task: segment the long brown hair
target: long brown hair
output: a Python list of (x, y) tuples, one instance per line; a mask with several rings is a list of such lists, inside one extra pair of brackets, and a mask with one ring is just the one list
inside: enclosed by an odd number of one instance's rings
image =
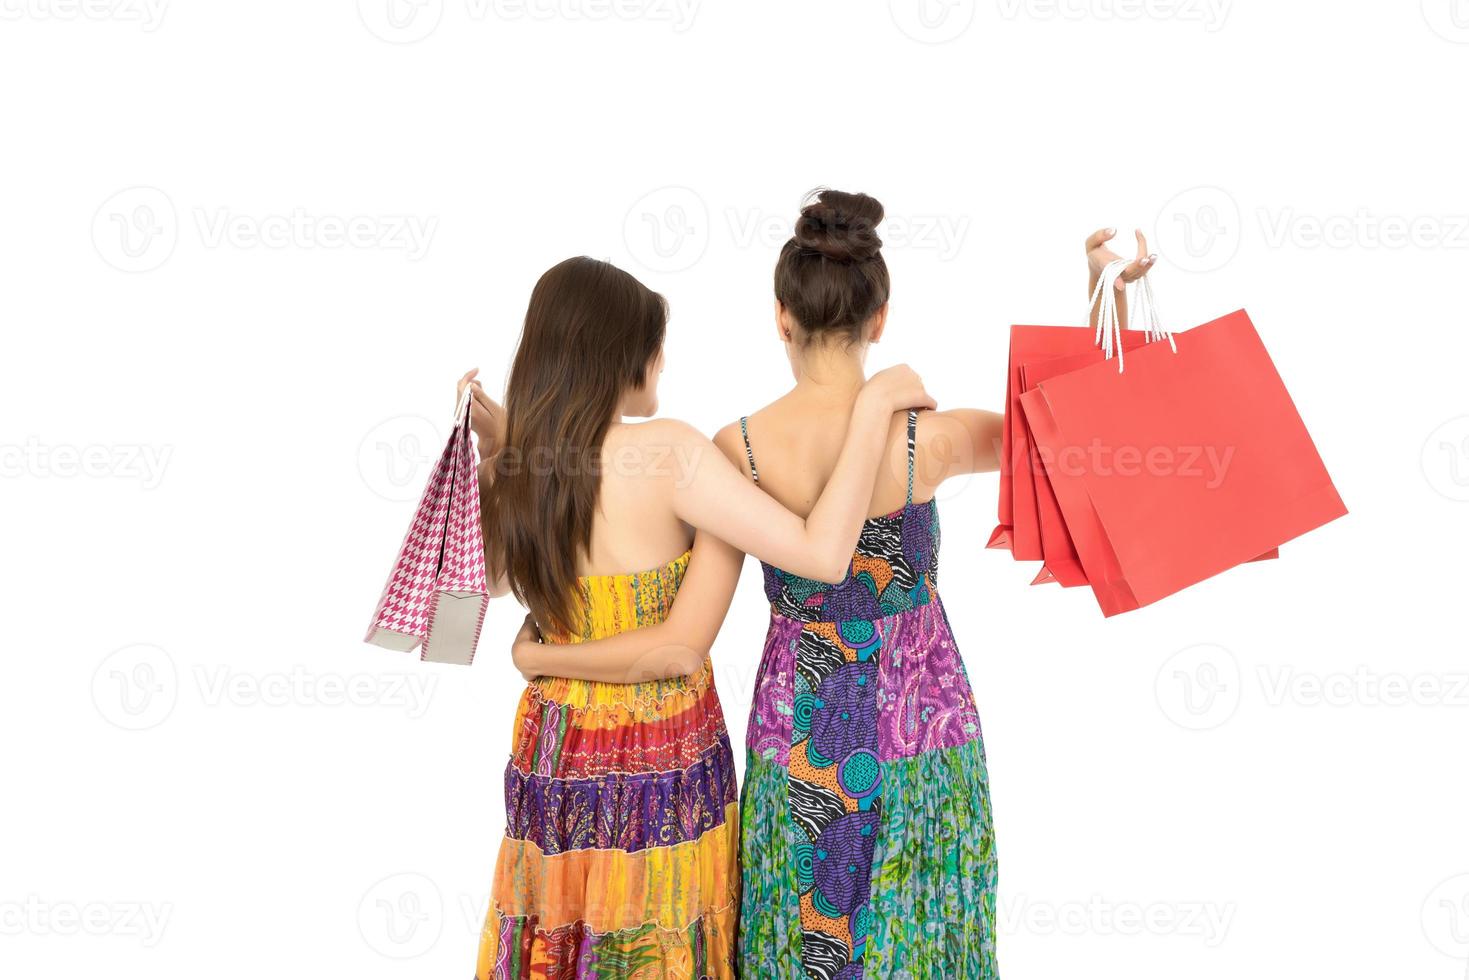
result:
[(876, 231), (885, 214), (881, 202), (866, 194), (819, 189), (808, 194), (795, 225), (795, 234), (782, 249), (774, 275), (775, 296), (804, 329), (803, 342), (835, 336), (847, 343), (861, 342), (865, 326), (888, 300), (890, 292), (889, 272), (881, 252), (882, 242)]
[(543, 626), (562, 633), (580, 632), (577, 602), (579, 556), (590, 548), (594, 515), (600, 488), (602, 446), (618, 406), (628, 391), (644, 385), (649, 365), (662, 347), (668, 312), (664, 299), (629, 274), (606, 262), (579, 256), (559, 263), (541, 276), (532, 293), (506, 391), (507, 440), (496, 466), (486, 505), (493, 575), (507, 574), (513, 592)]

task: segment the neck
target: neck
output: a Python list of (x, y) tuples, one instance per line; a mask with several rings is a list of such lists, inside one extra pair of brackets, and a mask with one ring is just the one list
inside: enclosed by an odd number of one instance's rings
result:
[(824, 398), (846, 402), (854, 399), (866, 380), (864, 365), (866, 345), (851, 345), (831, 344), (812, 347), (800, 353), (793, 361), (797, 388)]

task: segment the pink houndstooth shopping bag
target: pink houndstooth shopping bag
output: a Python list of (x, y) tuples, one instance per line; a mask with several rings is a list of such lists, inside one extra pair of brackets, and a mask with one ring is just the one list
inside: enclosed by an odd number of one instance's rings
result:
[(469, 400), (467, 389), (456, 414), (453, 431), (424, 491), (368, 631), (365, 641), (388, 649), (409, 652), (422, 645), (422, 660), (467, 665), (472, 661), (489, 598), (481, 527), (478, 483), (469, 420)]

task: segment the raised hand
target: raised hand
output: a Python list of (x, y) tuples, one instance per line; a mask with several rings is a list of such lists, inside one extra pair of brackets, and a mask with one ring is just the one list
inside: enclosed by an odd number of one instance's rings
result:
[[(1126, 289), (1127, 284), (1142, 279), (1155, 266), (1157, 255), (1148, 252), (1146, 239), (1142, 231), (1138, 230), (1135, 234), (1137, 243), (1136, 257), (1125, 266), (1113, 283), (1118, 294), (1115, 299), (1117, 316), (1122, 324), (1127, 324), (1129, 316)], [(1089, 269), (1088, 297), (1096, 296), (1098, 282), (1103, 271), (1108, 265), (1122, 259), (1108, 244), (1116, 234), (1115, 229), (1107, 228), (1094, 233), (1086, 240), (1086, 251)], [(1099, 304), (1094, 302), (1091, 312), (1091, 325), (1096, 326)]]
[[(1117, 230), (1108, 228), (1097, 231), (1086, 240), (1086, 251), (1089, 269), (1088, 295), (1094, 292), (1102, 270), (1109, 264), (1122, 258), (1108, 244), (1115, 236)], [(1140, 279), (1150, 271), (1156, 262), (1157, 256), (1149, 253), (1145, 236), (1139, 229), (1135, 232), (1137, 244), (1136, 257), (1126, 266), (1116, 281), (1116, 287), (1120, 292), (1125, 289), (1126, 284)]]
[(466, 387), (471, 389), (470, 419), (472, 428), (477, 438), (478, 452), (482, 459), (494, 456), (504, 446), (506, 417), (504, 408), (486, 393), (477, 378), (478, 367), (469, 371), (459, 379), (456, 389), (456, 405), (463, 396)]

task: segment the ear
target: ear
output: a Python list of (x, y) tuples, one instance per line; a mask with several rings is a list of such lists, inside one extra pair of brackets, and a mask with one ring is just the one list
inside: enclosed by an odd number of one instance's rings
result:
[(775, 317), (778, 336), (782, 343), (788, 344), (793, 342), (795, 325), (794, 319), (778, 298), (775, 302)]
[(664, 369), (664, 348), (661, 344), (659, 349), (648, 362), (644, 371), (644, 388), (651, 388), (656, 385), (657, 379)]
[(868, 343), (874, 343), (879, 342), (885, 329), (889, 307), (885, 302), (874, 315), (871, 322), (871, 327), (868, 333)]

